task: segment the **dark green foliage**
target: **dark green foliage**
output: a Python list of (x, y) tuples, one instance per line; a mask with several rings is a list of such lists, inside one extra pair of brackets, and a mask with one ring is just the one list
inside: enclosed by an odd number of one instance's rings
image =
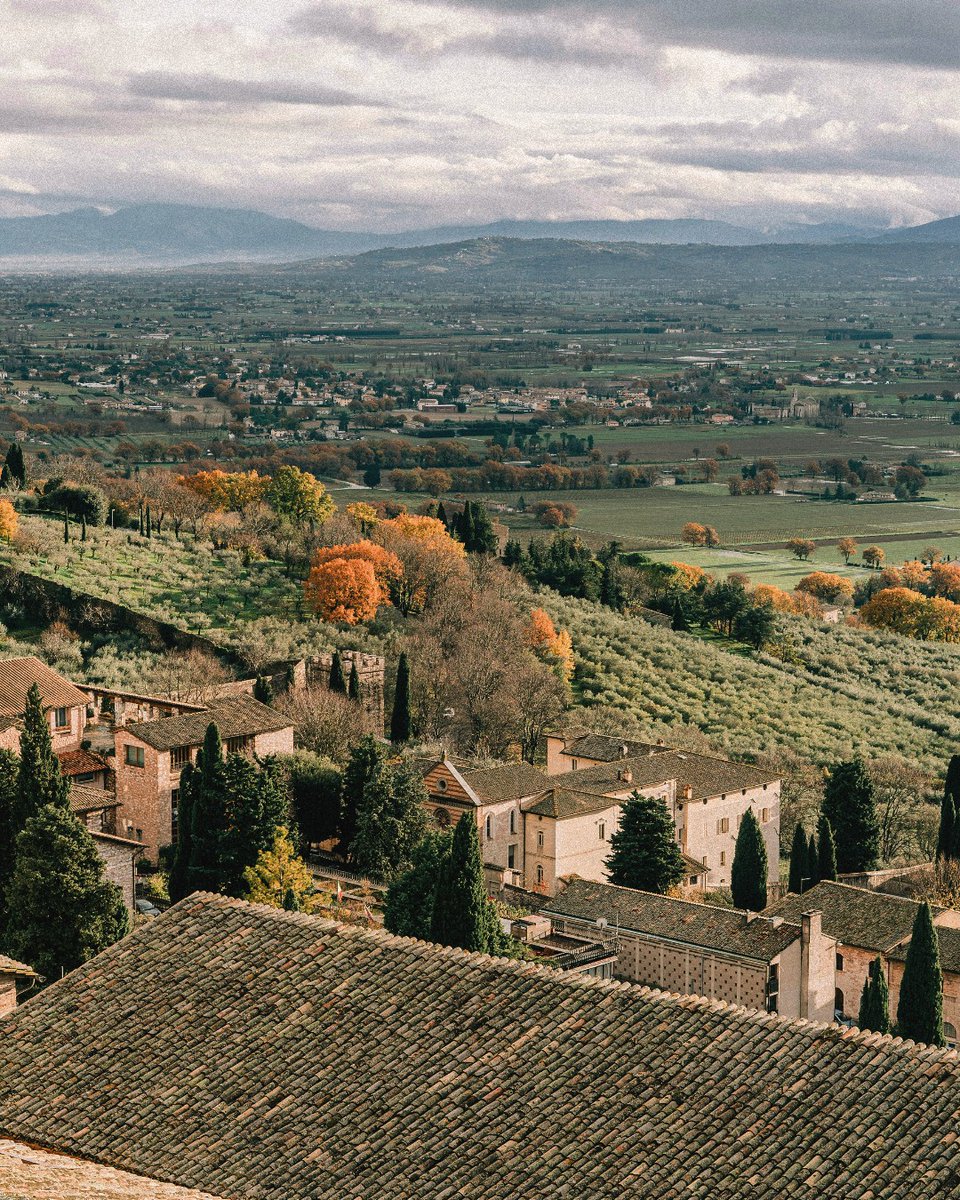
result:
[(20, 760), (17, 792), (13, 812), (13, 826), (16, 833), (22, 830), (27, 820), (48, 804), (68, 809), (69, 783), (62, 777), (59, 761), (53, 751), (48, 719), (43, 709), (38, 687), (35, 683), (28, 691), (23, 728), (20, 740)]
[(359, 809), (366, 786), (374, 776), (381, 763), (386, 757), (386, 751), (374, 737), (368, 734), (361, 738), (351, 752), (350, 759), (343, 773), (343, 781), (340, 820), (339, 824), (341, 848), (346, 851), (353, 843), (357, 835)]
[(567, 533), (558, 533), (548, 542), (537, 540), (531, 541), (524, 565), (525, 572), (530, 581), (549, 587), (563, 595), (595, 600), (599, 598), (602, 576), (602, 567), (589, 548), (580, 538)]
[(822, 811), (830, 823), (835, 840), (837, 872), (841, 874), (871, 870), (877, 867), (879, 852), (879, 824), (875, 803), (874, 787), (861, 757), (856, 755), (853, 760), (840, 763), (833, 768), (826, 783)]
[(13, 442), (8, 449), (5, 458), (3, 470), (3, 486), (9, 488), (13, 486), (22, 490), (26, 484), (26, 468), (22, 449), (18, 443)]
[(380, 465), (376, 460), (367, 465), (363, 473), (363, 479), (366, 486), (370, 488), (378, 487), (381, 482), (381, 478), (382, 474)]
[(767, 605), (749, 606), (734, 619), (733, 631), (735, 638), (760, 651), (772, 638), (776, 630), (776, 615), (772, 607)]
[(287, 911), (301, 911), (301, 905), (296, 893), (292, 888), (288, 888), (284, 895), (282, 908)]
[(956, 812), (953, 799), (949, 793), (944, 793), (941, 803), (936, 854), (936, 861), (951, 859), (953, 854), (956, 819)]
[(359, 673), (355, 659), (351, 664), (351, 669), (348, 682), (348, 698), (355, 701), (360, 701), (360, 690)]
[(497, 538), (488, 511), (482, 503), (468, 500), (464, 504), (462, 512), (456, 515), (450, 524), (453, 535), (461, 541), (468, 553), (485, 554), (495, 554), (497, 550)]
[(14, 814), (18, 785), (18, 761), (15, 755), (5, 750), (0, 750), (0, 934), (5, 926), (6, 909), (5, 904), (6, 891), (14, 864), (14, 843), (16, 831), (14, 824)]
[(406, 743), (411, 738), (412, 728), (410, 693), (410, 675), (408, 658), (405, 652), (401, 652), (398, 663), (390, 730), (391, 741), (396, 744)]
[(177, 806), (177, 837), (172, 849), (172, 858), (168, 884), (168, 891), (172, 902), (177, 902), (188, 894), (190, 865), (192, 854), (192, 799), (193, 795), (192, 776), (195, 769), (192, 764), (186, 763), (181, 772), (179, 794)]
[(259, 702), (270, 706), (274, 699), (273, 688), (269, 680), (262, 675), (258, 675), (255, 680), (253, 692), (253, 698)]
[(918, 1042), (943, 1047), (945, 1043), (942, 1016), (942, 990), (943, 982), (938, 941), (933, 924), (931, 909), (927, 902), (923, 902), (917, 912), (900, 987), (896, 1032), (900, 1037)]
[(97, 487), (67, 483), (60, 483), (52, 489), (45, 491), (39, 502), (39, 507), (44, 511), (66, 514), (77, 520), (85, 518), (89, 525), (103, 525), (107, 514), (107, 502), (105, 494)]
[(673, 605), (671, 627), (673, 631), (684, 632), (689, 631), (690, 627), (689, 623), (685, 614), (683, 605), (679, 597), (675, 597)]
[(517, 567), (522, 566), (524, 558), (523, 548), (520, 542), (516, 540), (508, 540), (505, 544), (503, 558), (504, 564), (508, 567)]
[(761, 827), (752, 809), (748, 809), (742, 817), (736, 843), (731, 873), (731, 889), (734, 907), (758, 912), (767, 906), (767, 855)]
[(806, 874), (810, 881), (807, 887), (814, 887), (819, 881), (819, 859), (817, 843), (814, 834), (811, 833), (808, 843), (807, 864), (807, 869)]
[(427, 834), (414, 851), (411, 868), (395, 877), (388, 888), (384, 910), (384, 922), (386, 930), (397, 935), (427, 940), (431, 938), (437, 886), (443, 865), (451, 850), (452, 836), (450, 832), (432, 831)]
[(944, 793), (953, 799), (955, 810), (960, 811), (960, 755), (952, 755), (949, 762), (945, 780)]
[(496, 910), (486, 894), (477, 825), (473, 814), (467, 813), (460, 818), (454, 832), (449, 854), (443, 862), (437, 884), (430, 939), (441, 944), (478, 952), (497, 955), (505, 952), (508, 940), (502, 932)]
[(611, 852), (606, 861), (610, 882), (622, 886), (663, 894), (680, 883), (684, 875), (683, 859), (676, 842), (673, 822), (663, 801), (654, 797), (646, 797), (635, 792), (622, 806), (620, 826), (611, 838)]
[(300, 836), (302, 851), (308, 844), (322, 842), (337, 836), (340, 824), (341, 795), (343, 782), (341, 773), (331, 761), (311, 751), (299, 750), (282, 758), (281, 762), (287, 773), (294, 821)]
[(332, 660), (328, 686), (331, 691), (346, 695), (347, 693), (347, 680), (344, 672), (343, 663), (339, 651), (334, 651)]
[(751, 607), (749, 599), (743, 585), (736, 581), (723, 581), (711, 585), (705, 592), (703, 598), (704, 614), (707, 621), (728, 636), (732, 636), (739, 621), (746, 621)]
[(603, 564), (599, 601), (606, 606), (621, 611), (624, 605), (624, 594), (619, 566), (615, 557), (609, 557)]
[(426, 792), (420, 775), (411, 763), (391, 764), (381, 760), (365, 787), (358, 811), (356, 836), (350, 847), (350, 859), (359, 871), (379, 879), (391, 879), (411, 866), (416, 848), (424, 837)]
[(11, 955), (32, 965), (50, 983), (76, 968), (121, 938), (128, 931), (128, 917), (119, 889), (104, 879), (104, 866), (92, 837), (66, 806), (44, 805), (25, 825), (15, 844), (16, 861), (7, 892), (9, 920), (6, 944)]
[(187, 794), (187, 805), (191, 816), (190, 855), (186, 878), (186, 895), (196, 891), (220, 892), (224, 882), (224, 873), (222, 867), (223, 844), (227, 828), (227, 817), (222, 744), (217, 726), (211, 722), (207, 729), (203, 746), (198, 753), (194, 770), (190, 775), (185, 788), (181, 779), (181, 797)]
[(239, 897), (245, 893), (244, 870), (254, 866), (261, 852), (273, 848), (277, 827), (290, 825), (288, 794), (284, 772), (276, 759), (270, 758), (257, 763), (242, 755), (228, 755), (223, 765), (223, 782), (225, 799), (226, 823), (221, 849), (220, 867), (222, 878), (220, 889), (226, 894)]
[(884, 970), (882, 958), (878, 956), (870, 965), (868, 975), (863, 988), (858, 1019), (858, 1024), (861, 1029), (886, 1034), (890, 1032), (889, 1006), (889, 992)]
[(836, 881), (837, 875), (836, 852), (832, 828), (828, 819), (822, 813), (817, 826), (818, 848), (818, 866), (817, 875), (819, 881)]
[(806, 878), (808, 871), (808, 844), (806, 834), (802, 824), (798, 822), (795, 828), (789, 863), (788, 892), (796, 894), (800, 894), (810, 885)]
[(150, 505), (147, 503), (145, 510), (145, 534), (148, 539), (152, 537), (152, 517)]

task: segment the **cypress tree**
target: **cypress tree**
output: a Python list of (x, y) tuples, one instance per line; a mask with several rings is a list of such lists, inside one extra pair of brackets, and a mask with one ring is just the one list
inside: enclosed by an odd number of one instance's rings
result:
[(955, 811), (960, 811), (960, 755), (952, 755), (949, 761), (945, 779), (945, 794), (950, 795), (954, 803)]
[(449, 532), (450, 528), (450, 522), (442, 501), (437, 504), (436, 518), (442, 522)]
[(416, 848), (423, 839), (425, 831), (424, 805), (426, 794), (422, 780), (410, 763), (390, 764), (382, 760), (365, 787), (358, 810), (356, 837), (350, 848), (350, 859), (360, 871), (382, 879), (391, 879), (411, 866)]
[(675, 597), (672, 614), (671, 627), (673, 631), (689, 631), (690, 626), (684, 611), (682, 603), (679, 597)]
[(18, 783), (18, 762), (15, 755), (5, 750), (0, 750), (0, 935), (5, 927), (6, 911), (6, 891), (14, 864), (14, 842), (15, 838), (14, 815)]
[(65, 544), (68, 544), (70, 540), (68, 515), (64, 511), (63, 518), (63, 540)]
[(203, 745), (197, 756), (195, 771), (190, 778), (191, 841), (187, 888), (188, 893), (199, 890), (213, 892), (221, 891), (225, 882), (223, 863), (223, 844), (227, 830), (227, 815), (222, 744), (218, 728), (214, 723), (209, 723)]
[(818, 838), (818, 881), (837, 881), (836, 852), (832, 829), (829, 821), (822, 813), (818, 822), (817, 832)]
[(145, 510), (145, 535), (149, 540), (152, 536), (152, 521), (150, 505), (147, 503)]
[(406, 743), (411, 737), (412, 727), (410, 701), (410, 675), (408, 658), (405, 652), (401, 652), (398, 663), (390, 730), (391, 741), (396, 744)]
[(473, 502), (472, 507), (472, 552), (478, 554), (497, 554), (497, 537), (486, 506), (479, 502)]
[(20, 757), (17, 792), (13, 809), (14, 835), (24, 828), (27, 820), (48, 803), (68, 810), (69, 783), (62, 775), (59, 762), (53, 750), (48, 720), (42, 705), (39, 689), (35, 683), (28, 691), (20, 744)]
[(876, 810), (874, 788), (862, 758), (858, 754), (853, 760), (837, 764), (831, 771), (825, 787), (822, 811), (829, 821), (834, 834), (837, 868), (839, 874), (872, 870), (877, 866), (879, 855), (879, 823)]
[(635, 792), (622, 806), (619, 829), (610, 838), (611, 852), (606, 861), (610, 882), (622, 886), (663, 894), (680, 883), (684, 875), (683, 859), (677, 843), (672, 819), (663, 801), (655, 797), (646, 797)]
[(454, 832), (449, 854), (444, 863), (437, 882), (430, 940), (446, 945), (488, 954), (502, 953), (505, 942), (496, 913), (486, 893), (477, 824), (473, 814), (467, 813), (460, 818)]
[(889, 1007), (889, 992), (883, 967), (882, 958), (878, 956), (869, 966), (868, 976), (864, 983), (858, 1020), (859, 1027), (863, 1030), (868, 1030), (885, 1034), (890, 1032)]
[(901, 984), (897, 1014), (897, 1035), (903, 1038), (940, 1047), (945, 1045), (942, 1015), (942, 989), (943, 983), (938, 940), (933, 924), (931, 909), (927, 902), (923, 902), (918, 909), (908, 950)]
[(801, 823), (798, 822), (795, 828), (789, 863), (788, 892), (800, 895), (807, 885), (805, 878), (807, 871), (807, 853), (808, 845), (805, 832)]
[(273, 688), (269, 680), (262, 675), (258, 674), (255, 680), (253, 692), (253, 698), (261, 703), (269, 705), (274, 700)]
[(20, 490), (26, 486), (26, 468), (22, 449), (18, 443), (13, 442), (8, 449), (5, 459), (4, 470), (7, 477), (7, 487), (12, 481)]
[(347, 682), (344, 671), (341, 657), (339, 651), (334, 651), (332, 659), (331, 667), (328, 686), (331, 691), (346, 695), (347, 691)]
[(339, 828), (341, 850), (347, 851), (356, 838), (359, 812), (366, 786), (375, 775), (386, 755), (385, 750), (372, 735), (366, 734), (352, 749), (349, 761), (344, 771)]
[(752, 809), (748, 809), (743, 816), (737, 838), (731, 873), (731, 890), (735, 907), (758, 912), (767, 906), (767, 852), (760, 825)]
[(177, 837), (174, 847), (168, 885), (168, 890), (171, 901), (176, 902), (188, 894), (190, 864), (192, 853), (192, 777), (195, 769), (192, 764), (186, 763), (181, 772), (177, 810)]
[(358, 671), (355, 658), (351, 664), (351, 668), (348, 685), (348, 697), (352, 700), (359, 701), (360, 697), (360, 688)]
[(809, 837), (807, 860), (807, 869), (806, 874), (809, 880), (807, 887), (810, 888), (816, 885), (819, 881), (819, 860), (817, 844), (814, 834), (812, 832)]
[(124, 936), (130, 925), (120, 890), (105, 879), (105, 867), (91, 835), (67, 807), (48, 803), (27, 820), (15, 843), (16, 860), (7, 895), (9, 917), (7, 943), (12, 954), (33, 966), (50, 983), (82, 964)]
[(509, 540), (505, 543), (503, 559), (504, 563), (507, 567), (518, 567), (522, 565), (524, 556), (522, 546), (520, 542), (516, 540)]
[(365, 485), (369, 488), (374, 488), (379, 486), (381, 482), (381, 468), (378, 462), (374, 461), (367, 465), (364, 471), (363, 478)]
[(953, 799), (949, 793), (945, 792), (941, 804), (936, 854), (936, 862), (952, 859), (954, 852), (954, 841), (956, 818), (956, 812)]

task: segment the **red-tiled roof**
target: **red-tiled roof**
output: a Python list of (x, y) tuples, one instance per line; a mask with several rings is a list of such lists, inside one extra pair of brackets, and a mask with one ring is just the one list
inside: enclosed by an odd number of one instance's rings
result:
[(71, 777), (83, 774), (102, 772), (108, 769), (108, 764), (101, 756), (86, 750), (80, 749), (78, 750), (62, 751), (57, 754), (60, 764), (61, 772), (64, 776)]
[(0, 717), (21, 717), (25, 711), (27, 694), (33, 684), (37, 684), (45, 708), (75, 707), (86, 706), (88, 699), (87, 695), (65, 678), (33, 656), (0, 660)]

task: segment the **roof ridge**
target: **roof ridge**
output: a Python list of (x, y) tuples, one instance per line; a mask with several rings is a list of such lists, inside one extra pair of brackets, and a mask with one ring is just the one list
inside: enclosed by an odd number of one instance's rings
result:
[[(786, 1017), (707, 997), (668, 992), (647, 986), (610, 978), (565, 973), (535, 961), (503, 958), (393, 934), (382, 928), (367, 929), (314, 914), (289, 911), (209, 892), (196, 892), (173, 905), (161, 916), (130, 935), (149, 934), (163, 924), (170, 913), (184, 911), (199, 904), (207, 907), (226, 909), (248, 908), (281, 924), (312, 925), (361, 940), (368, 939), (385, 945), (412, 949), (468, 963), (506, 975), (537, 975), (570, 988), (587, 988), (612, 994), (639, 994), (666, 1004), (728, 1013), (750, 1024), (785, 1025), (828, 1033), (832, 1031), (842, 1040), (869, 1042), (879, 1035), (853, 1027), (841, 1028), (829, 1022), (818, 1022), (803, 1018)], [(928, 1046), (891, 1035), (882, 1035), (882, 1044), (887, 1048), (908, 1049), (940, 1060), (957, 1061), (958, 1051)], [(108, 955), (129, 940), (123, 939), (103, 953)]]

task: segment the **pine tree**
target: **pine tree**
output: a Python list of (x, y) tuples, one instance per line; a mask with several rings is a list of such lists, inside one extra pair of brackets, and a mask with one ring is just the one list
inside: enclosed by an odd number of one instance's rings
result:
[(448, 532), (450, 531), (450, 521), (447, 512), (441, 500), (437, 505), (436, 518), (443, 523)]
[(373, 461), (364, 469), (363, 478), (365, 485), (369, 488), (375, 488), (380, 485), (382, 473), (381, 468), (378, 462)]
[(223, 790), (226, 824), (220, 844), (221, 889), (225, 894), (239, 897), (243, 892), (245, 871), (256, 863), (259, 855), (273, 847), (278, 827), (288, 828), (290, 823), (288, 794), (284, 775), (276, 758), (257, 763), (241, 755), (229, 754), (223, 764)]
[(7, 893), (9, 919), (7, 941), (11, 954), (33, 966), (49, 983), (82, 964), (124, 936), (130, 924), (120, 889), (105, 880), (104, 865), (92, 837), (66, 805), (46, 804), (27, 820), (15, 843), (16, 860)]
[(360, 697), (360, 691), (359, 674), (355, 658), (351, 664), (351, 668), (348, 685), (348, 698), (354, 701), (359, 701)]
[(622, 886), (663, 894), (680, 883), (684, 875), (683, 859), (677, 843), (672, 819), (663, 800), (634, 793), (622, 806), (619, 829), (610, 838), (611, 852), (606, 861), (610, 882)]
[(274, 699), (273, 688), (269, 680), (264, 676), (258, 674), (255, 680), (253, 692), (253, 698), (259, 702), (268, 705), (272, 703)]
[(186, 763), (181, 771), (179, 793), (177, 805), (177, 838), (173, 848), (173, 856), (169, 875), (168, 890), (172, 902), (177, 902), (189, 894), (189, 875), (192, 852), (192, 797), (193, 793), (192, 776), (195, 769), (193, 764)]
[(431, 937), (436, 893), (439, 878), (451, 849), (452, 835), (446, 831), (431, 831), (423, 839), (414, 851), (411, 867), (393, 879), (387, 891), (384, 912), (384, 925), (388, 931), (397, 935), (429, 941)]
[(14, 865), (14, 844), (15, 838), (14, 815), (18, 784), (18, 762), (16, 756), (5, 750), (0, 750), (0, 935), (5, 927), (6, 911), (6, 892)]
[(931, 909), (927, 902), (923, 902), (918, 909), (908, 950), (901, 983), (897, 1013), (897, 1036), (917, 1042), (943, 1047), (945, 1043), (942, 1015), (942, 989), (943, 983), (938, 940), (933, 924)]
[(431, 930), (431, 940), (446, 945), (488, 954), (502, 954), (506, 947), (506, 940), (500, 928), (496, 912), (486, 893), (477, 824), (472, 813), (466, 813), (460, 818), (454, 832), (449, 854), (443, 864), (437, 884)]
[(11, 483), (21, 490), (26, 486), (26, 468), (22, 449), (18, 443), (13, 442), (7, 450), (4, 465), (4, 471), (7, 481), (5, 486), (9, 487)]
[(341, 850), (347, 851), (356, 838), (359, 808), (362, 802), (365, 787), (374, 776), (380, 764), (386, 757), (386, 751), (373, 736), (368, 734), (362, 737), (352, 749), (349, 761), (344, 771), (339, 829)]
[[(223, 845), (227, 830), (227, 817), (222, 744), (218, 728), (213, 722), (207, 728), (203, 745), (197, 756), (195, 767), (189, 778), (189, 806), (191, 818), (190, 845), (190, 858), (187, 876), (187, 894), (197, 891), (220, 892), (224, 886)], [(185, 791), (181, 779), (181, 794)]]
[(956, 819), (956, 812), (953, 799), (949, 793), (945, 793), (941, 801), (940, 815), (936, 854), (936, 861), (950, 860), (953, 856)]
[(822, 813), (818, 822), (817, 832), (818, 840), (818, 869), (817, 873), (819, 881), (837, 881), (836, 852), (832, 829), (829, 821)]
[(15, 834), (24, 828), (27, 820), (38, 812), (41, 807), (50, 804), (67, 809), (69, 804), (69, 783), (62, 775), (59, 761), (53, 750), (48, 720), (42, 705), (39, 689), (35, 683), (28, 691), (20, 744), (20, 758), (17, 793), (13, 811), (13, 825)]
[(879, 823), (876, 810), (874, 788), (862, 758), (858, 754), (853, 760), (837, 764), (832, 770), (826, 783), (822, 811), (829, 821), (834, 834), (837, 868), (840, 874), (872, 870), (877, 866), (879, 855)]
[(798, 822), (795, 828), (789, 863), (788, 892), (795, 894), (801, 894), (809, 884), (805, 878), (807, 871), (807, 855), (808, 845), (805, 831), (802, 824)]
[(472, 506), (472, 545), (469, 549), (476, 554), (484, 554), (493, 555), (497, 553), (497, 537), (488, 511), (485, 505), (480, 502), (474, 502)]
[(882, 958), (878, 956), (869, 966), (868, 976), (863, 986), (858, 1022), (860, 1029), (886, 1034), (890, 1032), (889, 1007), (889, 992), (883, 966)]
[(812, 889), (819, 881), (819, 858), (817, 845), (815, 837), (812, 832), (809, 837), (807, 859), (807, 869), (806, 874), (809, 881), (807, 887)]
[(334, 651), (332, 658), (328, 687), (331, 691), (346, 695), (347, 691), (347, 682), (344, 671), (341, 657), (339, 651)]
[(523, 549), (521, 543), (516, 540), (509, 540), (505, 543), (503, 559), (504, 563), (507, 567), (518, 567), (522, 566), (524, 557)]
[(412, 731), (410, 699), (410, 675), (408, 658), (405, 652), (401, 652), (398, 663), (390, 730), (391, 741), (398, 745), (409, 741)]
[(389, 880), (411, 866), (416, 848), (424, 837), (426, 792), (420, 776), (410, 763), (390, 764), (382, 760), (364, 788), (357, 818), (357, 834), (350, 848), (350, 859), (359, 871), (374, 877)]
[(742, 817), (736, 843), (731, 873), (731, 890), (735, 907), (758, 912), (767, 906), (767, 855), (761, 827), (752, 809), (748, 809)]
[(671, 627), (673, 631), (689, 631), (690, 626), (684, 611), (682, 603), (678, 596), (674, 601), (672, 614)]

